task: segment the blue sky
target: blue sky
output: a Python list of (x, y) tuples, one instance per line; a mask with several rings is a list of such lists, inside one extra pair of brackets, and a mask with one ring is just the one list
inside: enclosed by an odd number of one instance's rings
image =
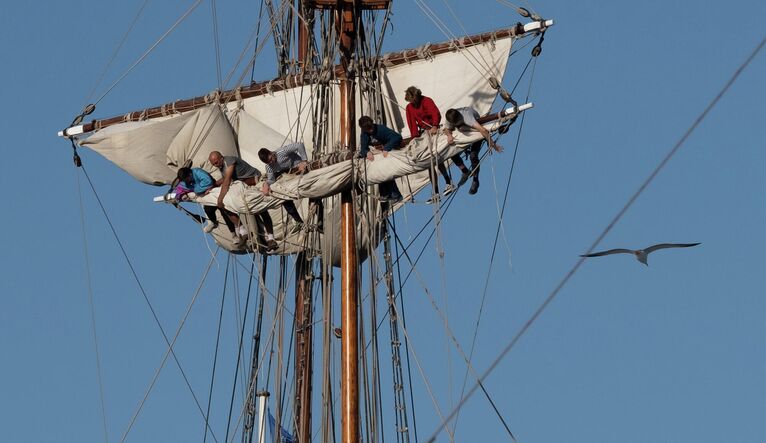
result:
[[(601, 247), (641, 247), (660, 242), (703, 242), (696, 248), (655, 253), (646, 268), (627, 255), (592, 260), (584, 265), (487, 380), (487, 386), (520, 441), (664, 441), (675, 442), (762, 441), (766, 388), (765, 328), (766, 208), (763, 200), (766, 128), (763, 107), (766, 55), (760, 54), (678, 153), (604, 240)], [(535, 108), (527, 115), (488, 292), (474, 364), (481, 373), (533, 313), (764, 36), (765, 3), (753, 1), (609, 2), (539, 1), (531, 4), (541, 15), (555, 19), (538, 61), (532, 94)], [(1, 176), (13, 211), (3, 235), (0, 324), (0, 392), (3, 441), (103, 441), (77, 183), (68, 143), (54, 136), (78, 113), (141, 2), (47, 2), (6, 4), (0, 20), (3, 95), (8, 103), (0, 120), (7, 158), (18, 160)], [(80, 175), (101, 356), (109, 440), (118, 442), (162, 357), (166, 347), (90, 190)], [(140, 279), (166, 331), (174, 332), (211, 256), (200, 230), (177, 212), (150, 200), (162, 190), (138, 183), (92, 151), (80, 152)], [(482, 188), (475, 197), (461, 191), (445, 219), (440, 234), (446, 256), (442, 265), (432, 242), (416, 270), (448, 314), (450, 325), (465, 348), (470, 344), (516, 134), (514, 129), (501, 142), (507, 150), (482, 169)], [(108, 116), (209, 92), (217, 86), (209, 4), (205, 3), (165, 42), (99, 104), (96, 116)], [(405, 286), (410, 335), (443, 411), (456, 402), (464, 368), (416, 277)], [(199, 414), (175, 366), (168, 363), (129, 437), (129, 441), (199, 441), (204, 430)], [(226, 258), (219, 255), (175, 349), (198, 395), (206, 400)], [(97, 92), (103, 92), (192, 2), (151, 2)], [(446, 39), (410, 0), (398, 0), (386, 48), (393, 50)], [(218, 2), (224, 72), (228, 70), (256, 20), (258, 2)], [(483, 398), (469, 400), (457, 426), (456, 441), (508, 441)], [(470, 34), (517, 22), (519, 16), (498, 1), (450, 2)], [(420, 378), (415, 374), (419, 437), (425, 440), (439, 423)], [(212, 420), (219, 441), (225, 431), (231, 376), (217, 378)], [(400, 236), (410, 238), (431, 214), (431, 208), (415, 205), (396, 216)], [(233, 374), (237, 326), (231, 320), (224, 324), (221, 374)], [(457, 34), (460, 28), (439, 0), (427, 1)], [(266, 61), (255, 68), (258, 80), (272, 78), (274, 68)], [(520, 54), (506, 77), (514, 80), (527, 57)], [(233, 305), (227, 305), (227, 319), (233, 320)], [(384, 382), (390, 372), (384, 361)]]

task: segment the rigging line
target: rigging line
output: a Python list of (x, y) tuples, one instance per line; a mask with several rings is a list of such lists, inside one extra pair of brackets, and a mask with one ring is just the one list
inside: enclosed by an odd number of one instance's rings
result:
[(103, 380), (97, 331), (91, 270), (87, 239), (85, 225), (85, 219), (84, 204), (79, 174), (75, 171), (76, 182), (80, 208), (80, 213), (83, 247), (88, 295), (88, 299), (90, 307), (91, 325), (94, 345), (100, 405), (104, 435), (104, 441), (108, 443), (108, 430), (104, 394)]
[(108, 70), (111, 66), (120, 50), (140, 17), (149, 0), (145, 0), (123, 36), (121, 40), (115, 49), (109, 60), (103, 69), (98, 79), (92, 88), (85, 100), (86, 105), (93, 96), (105, 77)]
[(220, 90), (222, 90), (223, 86), (221, 76), (221, 65), (219, 32), (218, 29), (218, 20), (217, 13), (216, 0), (211, 0), (212, 17), (213, 33), (213, 38), (215, 53), (216, 67), (217, 83)]
[[(496, 251), (499, 237), (502, 227), (504, 213), (507, 206), (512, 176), (514, 171), (526, 114), (527, 113), (523, 113), (520, 123), (511, 164), (506, 185), (502, 208), (501, 208), (492, 249), (489, 262), (480, 304), (469, 353), (469, 359), (473, 359), (477, 337), (485, 303)], [(534, 76), (536, 61), (532, 72), (525, 102), (528, 102), (531, 91), (532, 81)], [(466, 371), (461, 389), (460, 398), (464, 395), (468, 379), (468, 371)], [(455, 428), (459, 418), (459, 411), (455, 417)]]
[[(441, 19), (421, 0), (415, 0), (415, 3), (420, 7), (423, 12), (449, 40), (458, 41), (457, 37)], [(476, 56), (472, 51), (468, 50), (468, 56), (462, 49), (458, 49), (458, 53), (462, 55), (476, 71), (483, 75), (491, 76), (490, 68), (485, 66), (476, 66), (482, 64), (476, 57)], [(479, 52), (479, 48), (477, 46), (477, 52)]]
[[(128, 426), (121, 439), (121, 443), (125, 441), (143, 407), (158, 379), (161, 372), (167, 361), (169, 355), (173, 355), (175, 360), (200, 411), (207, 423), (208, 419), (191, 387), (187, 377), (181, 368), (180, 363), (177, 359), (174, 352), (173, 347), (180, 334), (202, 288), (214, 261), (212, 256), (206, 268), (202, 278), (178, 326), (172, 342), (168, 342), (168, 348), (163, 357), (137, 409), (131, 419)], [(218, 441), (212, 429), (208, 427), (211, 435), (216, 442)]]
[[(631, 197), (591, 245), (586, 254), (591, 253), (611, 230), (622, 218), (627, 211), (684, 144), (688, 138), (716, 105), (734, 83), (739, 76), (766, 44), (765, 36), (748, 57), (738, 68), (722, 89), (695, 120), (678, 141)], [(479, 379), (484, 380), (497, 366), (542, 313), (545, 309), (578, 270), (586, 258), (582, 256), (562, 279), (559, 283), (511, 340), (502, 350), (489, 367)], [(479, 385), (474, 385), (450, 415), (449, 420), (475, 392)], [(429, 438), (429, 443), (434, 442), (436, 437), (441, 431), (441, 424)]]
[[(232, 387), (231, 397), (228, 415), (227, 419), (227, 423), (231, 423), (231, 419), (239, 372), (244, 340), (244, 332), (246, 328), (248, 310), (252, 286), (252, 274), (255, 267), (255, 255), (252, 255), (250, 274), (251, 277), (249, 278), (246, 299), (244, 310), (245, 314), (242, 320), (242, 326), (240, 332), (237, 355), (237, 360), (235, 366), (235, 370), (234, 379)], [(247, 395), (243, 397), (247, 400)]]
[[(260, 30), (262, 19), (264, 0), (261, 0), (258, 17), (256, 30), (255, 31), (256, 39), (255, 44), (256, 50), (259, 46), (260, 34)], [(254, 76), (255, 64), (254, 59), (251, 68), (251, 77), (250, 82), (253, 83), (254, 81)], [(249, 49), (249, 44), (245, 46)]]
[(213, 365), (210, 382), (205, 424), (203, 436), (203, 443), (206, 441), (209, 425), (209, 420), (215, 376), (217, 365), (217, 361), (219, 349), (222, 322), (224, 310), (227, 286), (229, 274), (229, 269), (232, 254), (229, 252), (227, 255), (227, 260), (224, 275), (224, 280), (219, 315), (217, 330), (214, 356)]
[[(468, 31), (465, 28), (462, 22), (453, 9), (447, 0), (442, 0), (447, 9), (455, 20), (462, 31), (464, 35), (469, 35)], [(478, 53), (481, 58), (485, 68), (486, 68), (492, 65), (489, 63), (481, 52)], [(475, 44), (474, 40), (469, 37), (469, 41), (473, 44)]]
[[(265, 354), (271, 351), (267, 348), (273, 345), (274, 340), (273, 340), (276, 333), (277, 321), (276, 316), (272, 322), (272, 326), (263, 351), (259, 359), (258, 366), (254, 371), (256, 374), (259, 373), (265, 360)], [(233, 440), (246, 411), (247, 404), (243, 404), (236, 421), (234, 425), (234, 432), (231, 440), (225, 440), (228, 442), (233, 442)], [(285, 311), (284, 301), (285, 297), (277, 298), (277, 304), (275, 307), (275, 313), (281, 310)], [(253, 377), (247, 391), (246, 399), (254, 392), (255, 386), (252, 382), (255, 378)], [(265, 282), (261, 288), (261, 292), (265, 290)], [(268, 301), (267, 297), (263, 297), (264, 301)], [(271, 364), (271, 358), (269, 358), (269, 367)], [(266, 374), (270, 376), (270, 371)], [(267, 385), (269, 381), (267, 378)]]
[[(198, 399), (178, 358), (172, 348), (172, 344), (167, 335), (146, 292), (128, 255), (120, 239), (92, 182), (84, 165), (80, 165), (82, 170), (105, 218), (118, 245), (144, 298), (155, 322), (159, 328), (165, 342), (168, 346), (169, 353), (171, 354), (200, 412), (204, 418), (204, 413)], [(139, 410), (131, 421), (131, 427), (137, 416)], [(130, 429), (129, 427), (123, 438), (126, 437)]]
[[(459, 342), (452, 331), (450, 327), (447, 319), (443, 312), (439, 309), (425, 282), (413, 263), (405, 249), (404, 254), (410, 263), (428, 298), (432, 306), (442, 321), (447, 334), (464, 360), (471, 373), (477, 381), (477, 384), (481, 389), (494, 411), (496, 415), (501, 422), (513, 442), (517, 441), (509, 426), (497, 407), (470, 360), (468, 358)], [(393, 226), (391, 226), (396, 241), (402, 243)], [(443, 421), (441, 424), (448, 428), (448, 421)], [(450, 433), (451, 439), (454, 439), (454, 430)]]
[[(249, 60), (247, 66), (250, 67), (252, 63), (254, 70), (254, 64), (257, 57), (264, 48), (273, 34), (272, 32), (278, 24), (271, 16), (270, 18), (270, 27), (269, 32), (265, 40), (262, 42), (260, 47), (257, 47), (253, 55)], [(227, 85), (230, 81), (238, 67), (244, 58), (250, 47), (250, 43), (249, 42), (253, 40), (253, 34), (251, 34), (249, 38), (246, 46), (241, 53), (237, 61), (233, 66), (223, 83)], [(246, 68), (237, 80), (236, 84), (241, 84), (248, 73)], [(279, 9), (279, 13), (281, 15), (286, 6), (286, 3), (282, 3)], [(275, 47), (278, 43), (275, 36)], [(269, 1), (269, 10), (271, 9)], [(270, 10), (270, 16), (272, 11)]]
[[(412, 355), (419, 373), (427, 389), (427, 392), (439, 417), (442, 418), (442, 423), (445, 423), (441, 409), (439, 406), (427, 377), (418, 357), (413, 343), (408, 333), (405, 324), (402, 325), (402, 330), (405, 336), (405, 339), (411, 349)], [(448, 426), (444, 425), (447, 432), (450, 436), (450, 440), (453, 441), (454, 437), (451, 430)], [(397, 316), (400, 315), (395, 305), (392, 306)], [(410, 353), (410, 350), (408, 350), (408, 357)]]
[[(263, 313), (265, 298), (261, 282), (265, 277), (268, 260), (267, 255), (261, 255), (261, 265), (259, 269), (259, 275), (260, 277), (257, 290), (257, 305), (255, 318), (253, 322), (251, 335), (252, 339), (250, 347), (249, 357), (250, 363), (248, 375), (248, 382), (247, 386), (253, 385), (257, 385), (257, 373), (254, 372), (258, 364), (258, 359), (260, 351), (260, 342), (262, 329)], [(243, 438), (243, 443), (251, 443), (252, 441), (255, 418), (253, 412), (256, 408), (255, 401), (257, 397), (250, 395), (247, 389), (244, 396), (247, 400), (245, 408), (248, 412), (247, 421), (243, 426), (243, 431), (248, 438)], [(252, 254), (253, 260), (256, 260), (256, 254)]]
[[(261, 281), (261, 274), (260, 276), (261, 268), (261, 264), (257, 265), (259, 284), (262, 285), (262, 291), (266, 294), (270, 296), (275, 302), (279, 303), (278, 297), (273, 292), (268, 289), (264, 281)], [(254, 278), (254, 273), (247, 270), (244, 264), (240, 263), (236, 256), (234, 259), (236, 264), (247, 272), (250, 278)], [(294, 312), (290, 311), (285, 305), (282, 309), (292, 316), (294, 316)]]
[(94, 104), (97, 104), (108, 94), (139, 64), (181, 23), (198, 7), (202, 0), (196, 0), (194, 4), (163, 34), (159, 38), (156, 42), (135, 61), (102, 95), (98, 98)]
[[(418, 443), (418, 437), (413, 388), (412, 379), (412, 375), (410, 359), (409, 344), (408, 340), (405, 340), (405, 353), (407, 368), (410, 399), (412, 406), (412, 418), (415, 443)], [(403, 285), (401, 277), (401, 267), (398, 258), (396, 263), (397, 275), (397, 280), (399, 284), (398, 293), (400, 295), (403, 293)], [(401, 309), (402, 327), (406, 329), (406, 320), (403, 296), (399, 296), (399, 300)], [(398, 243), (394, 242), (395, 252), (399, 256), (399, 247)], [(395, 214), (392, 218), (393, 227), (396, 228), (396, 217)], [(396, 313), (395, 304), (395, 299), (393, 309)]]

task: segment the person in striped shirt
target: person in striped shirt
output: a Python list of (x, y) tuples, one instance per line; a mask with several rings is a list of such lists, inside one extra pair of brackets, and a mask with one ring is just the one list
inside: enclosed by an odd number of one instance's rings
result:
[[(258, 153), (259, 159), (265, 164), (266, 178), (262, 186), (262, 193), (267, 196), (271, 194), (271, 186), (281, 174), (295, 168), (301, 174), (306, 172), (308, 166), (307, 155), (303, 142), (296, 142), (287, 145), (277, 151), (272, 151), (266, 148), (260, 149)], [(295, 233), (300, 231), (304, 228), (304, 223), (293, 201), (287, 200), (282, 204), (285, 210), (295, 222), (295, 224), (290, 233)], [(318, 212), (320, 216), (318, 227), (321, 231), (321, 214), (322, 210), (320, 205)]]

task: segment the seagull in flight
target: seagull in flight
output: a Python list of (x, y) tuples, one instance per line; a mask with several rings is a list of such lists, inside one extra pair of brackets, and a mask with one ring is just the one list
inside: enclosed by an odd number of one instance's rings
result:
[(661, 243), (642, 249), (634, 250), (618, 248), (584, 255), (580, 255), (580, 257), (596, 257), (621, 253), (626, 253), (633, 254), (639, 262), (640, 262), (648, 267), (648, 254), (659, 249), (694, 247), (702, 243), (683, 243), (679, 244), (671, 243)]

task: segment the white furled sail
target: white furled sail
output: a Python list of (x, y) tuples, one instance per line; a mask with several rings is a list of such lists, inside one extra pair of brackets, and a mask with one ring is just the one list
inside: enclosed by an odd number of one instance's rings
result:
[(193, 165), (211, 171), (213, 167), (206, 161), (211, 150), (219, 150), (225, 155), (237, 155), (235, 135), (230, 123), (216, 104), (183, 114), (159, 119), (137, 122), (131, 122), (110, 126), (97, 132), (79, 143), (96, 151), (123, 169), (136, 179), (145, 183), (157, 185), (170, 184), (176, 176), (177, 170), (188, 160), (192, 160)]
[[(293, 75), (231, 91), (219, 92), (76, 127), (76, 132), (96, 131), (79, 143), (98, 152), (142, 182), (157, 185), (170, 184), (176, 176), (177, 169), (191, 161), (192, 166), (203, 168), (218, 178), (220, 173), (207, 161), (210, 152), (216, 150), (225, 155), (237, 155), (263, 172), (265, 167), (256, 154), (262, 147), (274, 150), (296, 141), (304, 142), (310, 160), (320, 158), (312, 151), (320, 145), (324, 154), (339, 151), (341, 157), (301, 175), (283, 174), (271, 187), (271, 196), (261, 195), (261, 187), (234, 183), (224, 199), (226, 209), (241, 214), (254, 232), (254, 220), (246, 215), (268, 210), (274, 222), (274, 234), (280, 246), (275, 253), (288, 254), (305, 250), (318, 255), (322, 248), (320, 242), (338, 242), (339, 213), (330, 198), (326, 200), (325, 215), (328, 232), (313, 246), (304, 240), (305, 232), (289, 234), (282, 202), (293, 199), (304, 219), (308, 219), (308, 199), (331, 197), (357, 183), (361, 189), (395, 179), (406, 201), (429, 184), (429, 169), (465, 149), (481, 137), (478, 133), (457, 134), (453, 145), (446, 145), (446, 136), (426, 134), (385, 157), (379, 153), (374, 161), (356, 158), (337, 143), (340, 138), (340, 91), (334, 79), (341, 72), (336, 68), (323, 74)], [(360, 92), (356, 97), (356, 116), (364, 115), (369, 106), (363, 106), (370, 91), (382, 99), (382, 113), (370, 117), (401, 133), (406, 138), (411, 135), (406, 123), (404, 92), (409, 86), (416, 86), (435, 102), (443, 114), (450, 108), (471, 106), (482, 115), (489, 113), (498, 92), (496, 88), (502, 81), (511, 49), (516, 38), (536, 29), (517, 26), (509, 29), (388, 54), (378, 59), (377, 77), (357, 77)], [(238, 244), (222, 224), (212, 233), (217, 242), (229, 251), (246, 252), (248, 245)], [(366, 250), (379, 242), (370, 221), (357, 226), (357, 235)], [(215, 207), (220, 188), (214, 188), (208, 195), (196, 197), (198, 203)]]

